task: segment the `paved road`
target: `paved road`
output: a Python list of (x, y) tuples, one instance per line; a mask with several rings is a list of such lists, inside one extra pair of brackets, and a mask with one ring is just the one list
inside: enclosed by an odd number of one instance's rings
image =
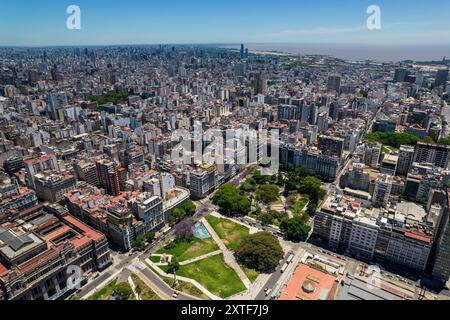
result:
[(149, 281), (157, 287), (157, 290), (162, 292), (165, 297), (161, 297), (167, 299), (170, 297), (169, 299), (174, 300), (190, 300), (188, 301), (199, 300), (181, 293), (178, 295), (176, 299), (172, 298), (172, 294), (174, 293), (174, 290), (169, 287), (163, 280), (152, 271), (148, 268), (143, 268), (145, 269), (140, 270), (141, 274), (145, 276), (147, 279)]
[[(286, 262), (291, 252), (287, 252), (280, 264), (272, 275), (266, 283), (264, 288), (258, 293), (255, 300), (265, 300), (271, 297), (266, 297), (266, 294), (264, 290), (266, 288), (273, 290), (274, 290), (277, 285), (279, 284), (280, 280), (280, 278), (286, 274), (281, 272), (281, 269)], [(292, 250), (293, 253), (298, 253), (301, 249), (301, 244), (296, 244)]]

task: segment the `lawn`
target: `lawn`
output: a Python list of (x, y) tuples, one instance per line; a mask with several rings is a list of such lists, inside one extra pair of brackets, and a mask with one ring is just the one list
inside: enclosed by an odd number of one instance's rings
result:
[(157, 294), (140, 279), (137, 275), (133, 274), (131, 276), (134, 283), (136, 287), (136, 290), (138, 293), (140, 288), (140, 295), (142, 300), (162, 300)]
[(303, 210), (308, 203), (309, 199), (307, 197), (303, 197), (296, 201), (295, 202), (292, 209), (292, 212), (295, 217), (296, 217), (300, 216)]
[(197, 281), (212, 293), (222, 298), (227, 298), (247, 289), (234, 270), (226, 264), (222, 255), (218, 255), (186, 265), (181, 266), (177, 273), (177, 275), (193, 279)]
[(246, 275), (252, 284), (255, 280), (256, 280), (259, 275), (259, 274), (256, 270), (250, 269), (242, 265), (240, 265), (241, 268)]
[(175, 247), (170, 249), (163, 248), (157, 251), (158, 254), (169, 254), (177, 257), (179, 261), (184, 261), (192, 259), (215, 251), (219, 250), (217, 245), (211, 238), (202, 240), (197, 238), (193, 238), (192, 242), (175, 242)]
[(108, 300), (112, 297), (114, 288), (117, 280), (116, 279), (112, 281), (103, 288), (95, 293), (91, 296), (90, 295), (89, 300)]
[[(88, 300), (111, 300), (113, 295), (114, 287), (115, 289), (117, 279), (115, 279), (108, 284), (103, 288), (92, 295)], [(129, 300), (135, 300), (135, 296), (132, 294), (129, 298)], [(128, 286), (131, 288), (127, 282)]]
[[(177, 280), (178, 284), (178, 286), (174, 289), (180, 292), (182, 292), (192, 296), (197, 297), (203, 300), (210, 300), (210, 298), (202, 292), (202, 291), (192, 284), (188, 282), (180, 281), (182, 280)], [(170, 287), (172, 288), (173, 282), (173, 277), (167, 277), (159, 275), (149, 264), (148, 266), (149, 268)]]
[(159, 263), (161, 259), (161, 257), (159, 256), (150, 256), (150, 260), (155, 263)]
[(218, 218), (210, 215), (206, 217), (206, 219), (227, 247), (230, 250), (234, 251), (238, 248), (244, 237), (249, 234), (249, 229), (246, 227), (231, 221), (227, 219)]

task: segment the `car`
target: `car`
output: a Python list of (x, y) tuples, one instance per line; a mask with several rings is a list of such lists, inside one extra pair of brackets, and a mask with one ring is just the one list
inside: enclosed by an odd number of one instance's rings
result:
[(270, 289), (269, 288), (266, 292), (266, 296), (270, 296), (268, 295), (270, 294), (272, 290)]
[(178, 295), (175, 291), (172, 295), (173, 298), (177, 298), (178, 296)]

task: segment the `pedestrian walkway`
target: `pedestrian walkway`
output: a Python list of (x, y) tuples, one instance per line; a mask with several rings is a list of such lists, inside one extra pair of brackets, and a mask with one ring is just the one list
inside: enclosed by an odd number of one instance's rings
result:
[(204, 259), (221, 254), (222, 254), (222, 252), (221, 250), (217, 250), (217, 251), (212, 252), (195, 258), (181, 262), (178, 263), (181, 265), (185, 265), (193, 263)]
[[(195, 280), (177, 275), (177, 279), (181, 281), (187, 282), (192, 284), (195, 286), (212, 300), (222, 300), (221, 298), (216, 296), (209, 291), (205, 288), (198, 282)], [(145, 259), (146, 263), (150, 265), (153, 268), (148, 270), (154, 274), (153, 270), (155, 270), (156, 271), (158, 275), (165, 277), (172, 277), (174, 276), (168, 274), (162, 270), (154, 263), (149, 259)]]
[(140, 296), (137, 292), (136, 290), (136, 286), (131, 276), (128, 277), (128, 282), (131, 288), (136, 299), (137, 300), (142, 300)]
[(236, 261), (234, 255), (225, 245), (218, 235), (205, 218), (202, 218), (201, 221), (204, 225), (214, 240), (218, 245), (223, 254), (226, 264), (233, 268), (239, 277), (246, 287), (248, 289), (252, 286), (250, 281), (239, 265)]

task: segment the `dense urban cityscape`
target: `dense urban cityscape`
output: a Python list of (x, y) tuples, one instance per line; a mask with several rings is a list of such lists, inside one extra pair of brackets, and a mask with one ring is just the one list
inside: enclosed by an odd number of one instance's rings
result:
[(5, 300), (374, 300), (448, 300), (450, 269), (449, 172), (450, 151), (449, 60), (386, 62), (344, 60), (328, 56), (249, 51), (244, 44), (238, 49), (207, 46), (130, 46), (35, 48), (0, 48), (0, 299)]

